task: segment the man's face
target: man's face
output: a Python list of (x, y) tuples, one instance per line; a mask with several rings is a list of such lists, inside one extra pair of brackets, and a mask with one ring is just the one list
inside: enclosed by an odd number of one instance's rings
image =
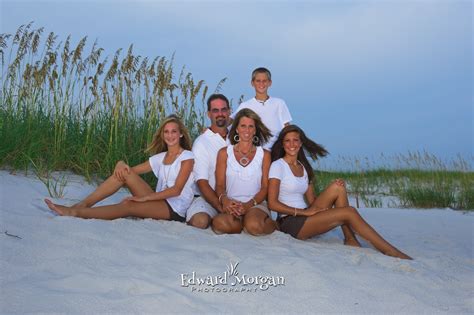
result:
[(208, 112), (208, 116), (211, 121), (211, 125), (215, 125), (220, 128), (225, 127), (228, 125), (230, 111), (225, 101), (220, 99), (214, 99), (210, 104), (210, 111)]

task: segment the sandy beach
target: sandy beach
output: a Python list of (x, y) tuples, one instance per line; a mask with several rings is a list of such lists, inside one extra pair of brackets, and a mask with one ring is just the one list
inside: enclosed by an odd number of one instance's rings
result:
[[(244, 233), (237, 235), (216, 235), (210, 230), (199, 230), (180, 223), (150, 220), (122, 219), (112, 221), (90, 220), (57, 216), (48, 209), (42, 200), (48, 196), (46, 186), (33, 176), (13, 175), (6, 171), (0, 171), (0, 314), (50, 313), (76, 313), (87, 314), (110, 313), (280, 313), (399, 313), (403, 314), (424, 313), (474, 313), (474, 212), (461, 212), (444, 209), (421, 210), (417, 209), (360, 208), (361, 215), (387, 240), (414, 258), (412, 262), (384, 256), (364, 243), (362, 249), (343, 246), (340, 228), (307, 241), (298, 241), (278, 231), (268, 236), (254, 237)], [(82, 177), (70, 175), (64, 198), (52, 200), (60, 203), (71, 204), (87, 195), (96, 186), (86, 183)], [(102, 202), (107, 204), (119, 201), (129, 193), (125, 190)]]

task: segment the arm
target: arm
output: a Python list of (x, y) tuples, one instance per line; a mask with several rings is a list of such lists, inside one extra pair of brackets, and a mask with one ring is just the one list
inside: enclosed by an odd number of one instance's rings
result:
[(222, 207), (218, 199), (218, 196), (214, 190), (213, 190), (209, 184), (209, 180), (201, 179), (197, 181), (197, 185), (201, 193), (203, 198), (213, 207), (220, 212), (222, 212)]
[[(270, 178), (269, 182), (268, 195), (268, 200), (269, 208), (274, 211), (284, 214), (294, 216), (309, 216), (313, 215), (318, 212), (326, 210), (327, 209), (323, 209), (317, 208), (312, 204), (309, 208), (306, 209), (291, 207), (279, 201), (278, 198), (280, 190), (280, 179), (274, 178)], [(314, 193), (311, 185), (308, 185), (308, 189), (305, 193), (306, 199), (308, 200), (312, 197), (314, 203)]]
[(181, 162), (180, 170), (176, 179), (175, 184), (171, 187), (159, 192), (154, 192), (145, 196), (141, 197), (131, 197), (126, 200), (131, 200), (140, 202), (158, 200), (162, 200), (178, 196), (180, 195), (192, 171), (194, 163), (194, 159), (189, 159)]
[(271, 155), (269, 151), (265, 150), (264, 151), (264, 156), (262, 166), (262, 171), (261, 188), (254, 197), (250, 200), (242, 204), (243, 208), (243, 213), (241, 214), (245, 214), (248, 210), (249, 209), (254, 206), (254, 201), (258, 204), (259, 204), (265, 200), (267, 196), (268, 190), (268, 181), (269, 171), (271, 163)]
[(280, 179), (274, 178), (269, 178), (268, 199), (268, 204), (270, 209), (279, 213), (293, 216), (300, 215), (304, 215), (305, 209), (291, 207), (279, 201), (278, 198), (280, 190), (280, 183), (281, 183)]
[(312, 205), (316, 198), (315, 197), (314, 191), (313, 188), (313, 184), (311, 181), (308, 186), (308, 188), (306, 192), (305, 191), (305, 196), (307, 204)]
[(223, 213), (228, 213), (237, 216), (241, 215), (240, 214), (239, 210), (241, 207), (240, 203), (235, 201), (231, 199), (226, 196), (226, 180), (227, 158), (227, 148), (225, 147), (220, 149), (217, 156), (216, 169), (216, 189), (215, 191), (219, 200), (220, 198), (221, 208), (215, 208)]
[(194, 143), (192, 149), (195, 159), (194, 169), (193, 170), (196, 181), (198, 187), (202, 197), (214, 208), (221, 212), (221, 206), (218, 200), (218, 196), (213, 188), (209, 184), (210, 176), (215, 177), (215, 171), (210, 175), (209, 170), (212, 163), (216, 164), (216, 157), (211, 157), (209, 152), (202, 141), (201, 142), (199, 137)]

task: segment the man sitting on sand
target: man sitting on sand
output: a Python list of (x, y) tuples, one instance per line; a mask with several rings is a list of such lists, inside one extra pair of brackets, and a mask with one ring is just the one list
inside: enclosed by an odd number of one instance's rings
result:
[(214, 216), (221, 212), (221, 205), (215, 190), (215, 174), (217, 153), (223, 147), (227, 146), (227, 126), (229, 122), (230, 109), (228, 100), (223, 94), (213, 94), (207, 99), (208, 116), (211, 121), (211, 126), (194, 141), (192, 149), (195, 157), (194, 174), (200, 197), (195, 198), (187, 212), (186, 220), (189, 225), (206, 230)]

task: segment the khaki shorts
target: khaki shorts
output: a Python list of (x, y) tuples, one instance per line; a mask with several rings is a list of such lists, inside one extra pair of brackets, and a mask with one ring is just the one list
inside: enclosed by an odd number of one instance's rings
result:
[(271, 214), (269, 209), (268, 208), (267, 203), (268, 202), (264, 201), (263, 202), (257, 205), (252, 207), (251, 209), (254, 208), (256, 208), (264, 212), (265, 213), (271, 218)]
[(209, 215), (212, 218), (218, 214), (218, 211), (211, 206), (203, 197), (199, 196), (194, 199), (186, 214), (186, 222), (188, 222), (195, 214), (200, 213), (205, 213)]

